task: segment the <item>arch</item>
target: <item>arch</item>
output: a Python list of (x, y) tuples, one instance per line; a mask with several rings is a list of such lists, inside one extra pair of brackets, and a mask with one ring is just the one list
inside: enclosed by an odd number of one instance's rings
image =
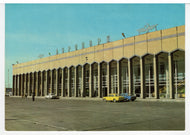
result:
[(98, 62), (94, 62), (92, 63), (91, 64), (91, 65), (98, 64)]
[(123, 57), (117, 61), (122, 61), (123, 59), (127, 59), (128, 61), (128, 58), (126, 57)]
[(108, 62), (105, 61), (101, 61), (100, 64), (105, 63), (107, 64)]
[(83, 71), (84, 78), (83, 82), (84, 80), (83, 94), (82, 92), (83, 97), (87, 97), (86, 96), (88, 97), (89, 96), (89, 92), (90, 84), (89, 83), (90, 79), (89, 81), (90, 77), (90, 64), (86, 63), (83, 67), (84, 68), (83, 70), (84, 72)]
[(155, 55), (151, 53), (147, 53), (141, 56), (141, 58), (143, 58), (149, 55), (153, 55), (151, 56)]
[(157, 62), (158, 68), (157, 66), (158, 70), (158, 81), (159, 97), (162, 98), (168, 98), (170, 97), (169, 86), (169, 74), (168, 59), (168, 54), (170, 53), (163, 51), (159, 52), (156, 56), (157, 60), (158, 64)]
[(185, 50), (181, 49), (176, 49), (170, 52), (172, 54), (178, 51), (185, 52)]
[(110, 60), (109, 66), (110, 72), (109, 76), (110, 74), (110, 78), (111, 86), (110, 84), (111, 88), (110, 86), (111, 90), (110, 88), (112, 94), (113, 93), (118, 93), (118, 77), (117, 79), (118, 75), (117, 62), (116, 60), (112, 60), (111, 62)]
[(81, 65), (77, 65), (76, 68), (76, 86), (77, 84), (76, 91), (76, 97), (81, 97), (82, 95), (81, 96), (82, 90), (82, 82), (83, 84), (82, 79), (82, 70), (83, 66)]
[(74, 97), (75, 89), (75, 67), (73, 66), (72, 65), (69, 69), (70, 78), (69, 79), (69, 87), (70, 85), (69, 90), (69, 96)]
[(97, 97), (98, 95), (98, 71), (99, 73), (98, 68), (99, 64), (96, 62), (94, 62), (91, 66), (91, 75), (90, 73), (91, 79), (91, 87), (92, 85), (91, 90), (91, 96), (93, 97)]
[(99, 66), (100, 66), (100, 70), (101, 74), (100, 72), (101, 78), (100, 76), (101, 80), (101, 87), (100, 96), (102, 97), (107, 96), (109, 91), (108, 88), (107, 84), (108, 78), (108, 73), (107, 69), (108, 71), (107, 66), (109, 63), (108, 63), (104, 61), (102, 61)]
[(140, 57), (136, 55), (135, 54), (132, 58), (131, 56), (130, 62), (131, 60), (132, 69), (131, 67), (132, 75), (132, 85), (133, 83), (132, 87), (131, 94), (134, 94), (138, 97), (140, 97), (141, 91), (141, 81), (140, 66)]
[(155, 54), (157, 56), (163, 53), (168, 53), (166, 54), (170, 53), (165, 51), (161, 51)]
[(153, 60), (154, 56), (153, 54), (148, 53), (142, 57), (144, 65), (144, 71), (143, 71), (145, 75), (144, 74), (145, 78), (145, 90), (144, 90), (146, 94), (145, 95), (147, 96), (144, 96), (150, 98), (155, 97), (155, 93), (154, 80), (154, 64)]
[(83, 65), (80, 64), (76, 65), (76, 68), (81, 67), (79, 66), (83, 67), (81, 66)]
[(68, 69), (70, 67), (66, 66), (64, 67), (62, 68), (64, 69)]
[(133, 59), (135, 57), (139, 57), (140, 59), (140, 56), (138, 55), (134, 55), (130, 57), (129, 60)]
[(72, 65), (68, 68), (71, 69), (72, 67), (76, 68), (74, 67), (76, 66)]
[(172, 69), (173, 75), (173, 81), (174, 79), (173, 83), (174, 91), (175, 98), (184, 98), (185, 96), (185, 51), (184, 51), (181, 49), (177, 49), (171, 53), (172, 59), (172, 65), (173, 71)]
[(126, 58), (122, 58), (121, 60), (120, 58), (119, 64), (120, 68), (119, 66), (120, 70), (120, 77), (119, 75), (120, 83), (120, 93), (129, 93), (129, 80), (128, 65), (128, 59)]
[(108, 62), (109, 63), (116, 61), (117, 63), (117, 60), (113, 59)]
[(87, 65), (91, 65), (88, 63), (86, 63), (82, 66), (85, 67)]
[(96, 64), (97, 63), (98, 65), (98, 62), (95, 61), (90, 64), (91, 65)]

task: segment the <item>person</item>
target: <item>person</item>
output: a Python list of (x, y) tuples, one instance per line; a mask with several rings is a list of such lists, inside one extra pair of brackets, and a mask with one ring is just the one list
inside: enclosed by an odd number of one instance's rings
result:
[(25, 98), (27, 98), (27, 93), (25, 93)]
[(33, 92), (32, 96), (32, 100), (35, 101), (35, 92)]

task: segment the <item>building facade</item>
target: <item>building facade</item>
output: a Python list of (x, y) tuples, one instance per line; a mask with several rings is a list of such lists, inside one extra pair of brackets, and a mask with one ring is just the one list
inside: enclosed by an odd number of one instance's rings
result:
[(98, 45), (71, 52), (60, 54), (24, 63), (13, 65), (13, 96), (20, 96), (27, 93), (30, 97), (35, 90), (36, 96), (44, 96), (50, 93), (54, 93), (59, 96), (64, 97), (98, 97), (100, 98), (109, 94), (110, 93), (121, 93), (126, 92), (141, 98), (170, 98), (172, 99), (185, 97), (185, 25), (167, 29), (148, 33)]

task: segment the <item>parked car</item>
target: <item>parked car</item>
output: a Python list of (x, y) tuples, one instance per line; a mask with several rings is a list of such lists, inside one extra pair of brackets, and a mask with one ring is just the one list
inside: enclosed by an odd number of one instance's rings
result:
[(9, 97), (12, 96), (12, 92), (7, 92), (6, 91), (5, 96)]
[(137, 96), (129, 96), (129, 94), (127, 93), (121, 93), (120, 96), (124, 97), (124, 100), (127, 101), (135, 101), (136, 97)]
[(112, 94), (107, 95), (109, 96), (103, 97), (103, 101), (111, 101), (116, 102), (125, 100), (124, 99), (124, 97), (120, 96), (117, 94), (114, 93)]
[(50, 93), (44, 97), (47, 99), (59, 99), (59, 96), (57, 96), (53, 93)]

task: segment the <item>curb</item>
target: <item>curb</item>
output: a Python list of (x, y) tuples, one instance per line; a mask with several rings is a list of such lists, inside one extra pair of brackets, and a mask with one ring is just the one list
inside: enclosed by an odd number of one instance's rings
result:
[[(144, 99), (138, 98), (134, 101), (139, 102), (185, 102), (185, 99)], [(102, 101), (102, 98), (96, 98), (82, 97), (84, 98), (80, 97), (76, 97), (78, 98), (72, 97), (61, 97), (58, 99), (62, 100), (66, 99), (64, 100), (80, 100), (95, 101)], [(12, 98), (23, 98), (20, 96), (9, 96)], [(34, 97), (37, 99), (45, 99), (45, 97)], [(29, 98), (33, 98), (30, 96), (26, 97)]]

